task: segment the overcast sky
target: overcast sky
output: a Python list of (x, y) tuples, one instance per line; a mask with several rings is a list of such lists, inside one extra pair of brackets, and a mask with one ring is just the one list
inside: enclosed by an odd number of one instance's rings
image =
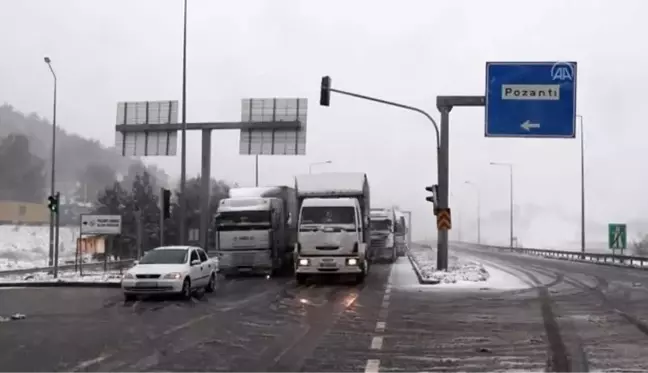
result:
[[(436, 95), (484, 95), (485, 61), (540, 61), (565, 60), (578, 62), (578, 110), (585, 122), (588, 241), (606, 241), (607, 222), (634, 222), (647, 216), (646, 134), (643, 115), (648, 81), (645, 15), (648, 9), (646, 1), (554, 0), (531, 1), (465, 0), (379, 1), (189, 0), (188, 57), (188, 121), (239, 121), (241, 97), (304, 97), (309, 99), (307, 156), (260, 157), (260, 184), (292, 184), (292, 175), (308, 172), (309, 163), (330, 160), (313, 171), (364, 171), (369, 175), (374, 206), (393, 203), (414, 212), (414, 238), (435, 236), (432, 206), (425, 201), (425, 186), (436, 182), (435, 136), (431, 125), (422, 115), (334, 94), (330, 108), (318, 107), (320, 76), (331, 75), (334, 87), (418, 106), (437, 118)], [(51, 117), (51, 77), (42, 57), (49, 54), (59, 77), (59, 123), (67, 130), (113, 145), (117, 101), (181, 99), (182, 0), (0, 0), (0, 99), (21, 110)], [(460, 220), (463, 239), (475, 239), (476, 192), (465, 181), (477, 183), (482, 198), (482, 238), (493, 243), (508, 244), (508, 169), (488, 165), (490, 161), (515, 163), (514, 173), (517, 235), (524, 246), (564, 245), (579, 238), (580, 182), (579, 143), (577, 139), (484, 139), (484, 110), (458, 108), (451, 112), (450, 177), (455, 228), (451, 237), (457, 238)], [(254, 157), (238, 155), (238, 131), (218, 131), (213, 135), (212, 176), (246, 186), (254, 185)], [(188, 175), (199, 174), (200, 134), (191, 134), (188, 139)], [(179, 158), (150, 159), (176, 178), (179, 173)], [(630, 225), (631, 237), (646, 227)]]

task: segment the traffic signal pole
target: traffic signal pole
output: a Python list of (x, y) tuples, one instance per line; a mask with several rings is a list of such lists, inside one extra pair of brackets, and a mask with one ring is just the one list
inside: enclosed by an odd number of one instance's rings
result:
[(165, 188), (161, 188), (160, 197), (160, 230), (159, 234), (160, 246), (164, 246), (164, 238), (165, 230), (164, 226), (165, 220), (170, 217), (170, 203), (171, 191)]
[[(331, 77), (325, 76), (321, 79), (320, 96), (320, 106), (330, 106), (330, 92), (335, 92), (341, 94), (417, 112), (425, 116), (434, 126), (436, 137), (438, 184), (438, 193), (436, 197), (438, 204), (435, 209), (446, 216), (450, 224), (449, 193), (449, 114), (453, 107), (457, 106), (472, 107), (483, 107), (485, 103), (485, 96), (437, 96), (436, 104), (441, 116), (441, 124), (440, 128), (432, 117), (421, 109), (389, 101), (332, 88)], [(448, 269), (448, 230), (450, 226), (441, 228), (437, 222), (438, 231), (437, 240), (437, 269), (444, 271)]]
[(54, 255), (54, 262), (53, 277), (56, 279), (58, 276), (59, 254), (59, 238), (60, 216), (60, 192), (56, 192), (56, 201), (55, 222)]

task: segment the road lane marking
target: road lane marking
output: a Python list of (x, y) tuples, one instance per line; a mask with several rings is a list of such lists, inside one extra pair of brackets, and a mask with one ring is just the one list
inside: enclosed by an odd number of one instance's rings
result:
[[(384, 291), (382, 303), (378, 315), (378, 320), (376, 324), (375, 331), (376, 334), (384, 333), (386, 326), (386, 322), (390, 301), (394, 272), (394, 268), (392, 265)], [(368, 359), (365, 368), (365, 373), (378, 373), (380, 366), (380, 359)], [(378, 335), (371, 338), (370, 350), (381, 350), (383, 346), (384, 336)]]
[(93, 359), (87, 360), (80, 363), (74, 367), (71, 371), (73, 372), (82, 371), (91, 366), (100, 363), (106, 359), (112, 356), (112, 354), (103, 354)]
[(380, 361), (377, 359), (369, 359), (367, 362), (364, 373), (378, 373), (379, 371)]
[(376, 336), (372, 338), (371, 347), (369, 347), (373, 350), (378, 350), (382, 349), (383, 341), (383, 337), (381, 336)]

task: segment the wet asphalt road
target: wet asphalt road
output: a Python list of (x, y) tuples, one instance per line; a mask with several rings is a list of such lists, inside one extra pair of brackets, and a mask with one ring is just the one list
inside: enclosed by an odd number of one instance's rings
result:
[(119, 289), (0, 289), (0, 316), (18, 312), (27, 315), (27, 319), (0, 323), (0, 371), (375, 371), (461, 371), (530, 370), (589, 371), (614, 368), (647, 370), (648, 335), (641, 330), (648, 307), (648, 272), (622, 269), (463, 248), (459, 251), (479, 258), (489, 265), (529, 283), (528, 288), (519, 290), (497, 290), (486, 286), (460, 290), (412, 285), (415, 278), (407, 259), (401, 258), (396, 265), (375, 265), (365, 284), (360, 286), (321, 283), (298, 287), (291, 279), (246, 278), (222, 280), (216, 292), (188, 302), (170, 299), (124, 303)]

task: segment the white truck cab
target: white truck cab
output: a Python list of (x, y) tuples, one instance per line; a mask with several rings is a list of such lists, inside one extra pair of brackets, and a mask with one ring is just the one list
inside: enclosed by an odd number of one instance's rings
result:
[(369, 238), (369, 223), (368, 210), (369, 190), (365, 175), (352, 173), (355, 177), (342, 177), (336, 174), (305, 175), (299, 179), (296, 187), (300, 204), (297, 242), (295, 246), (295, 270), (297, 282), (303, 284), (310, 275), (354, 275), (357, 282), (362, 282), (369, 270), (369, 262), (367, 254)]

